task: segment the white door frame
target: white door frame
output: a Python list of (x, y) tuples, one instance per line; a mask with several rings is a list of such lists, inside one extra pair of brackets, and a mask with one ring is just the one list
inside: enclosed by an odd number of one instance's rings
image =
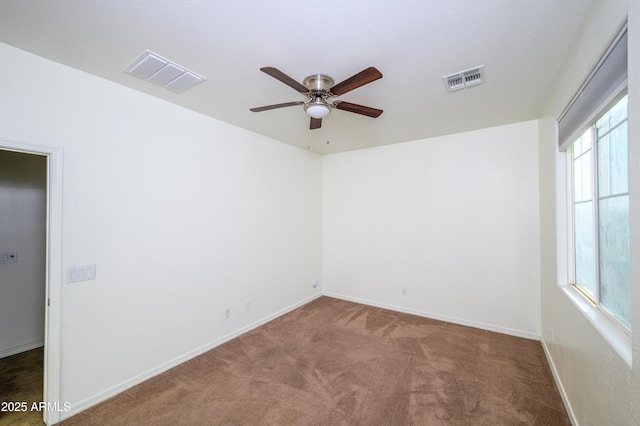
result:
[[(62, 407), (64, 403), (60, 399), (60, 365), (61, 343), (60, 335), (61, 325), (61, 292), (63, 276), (62, 259), (62, 199), (63, 153), (62, 149), (31, 145), (19, 142), (0, 139), (0, 149), (10, 151), (47, 156), (47, 193), (46, 236), (46, 301), (47, 307), (45, 317), (44, 394), (43, 401), (54, 406)], [(45, 423), (49, 425), (60, 421), (60, 410), (44, 410), (43, 414)]]

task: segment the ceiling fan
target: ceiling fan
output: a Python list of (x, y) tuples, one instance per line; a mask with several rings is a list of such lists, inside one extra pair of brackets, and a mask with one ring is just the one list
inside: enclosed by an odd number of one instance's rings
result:
[(259, 69), (306, 96), (307, 101), (296, 101), (251, 108), (250, 111), (257, 112), (292, 106), (303, 105), (305, 110), (310, 117), (310, 129), (319, 129), (322, 124), (322, 118), (328, 115), (333, 108), (376, 118), (382, 114), (383, 110), (338, 100), (331, 102), (331, 98), (339, 96), (364, 85), (372, 82), (382, 77), (382, 73), (374, 67), (370, 67), (335, 85), (331, 77), (321, 74), (312, 75), (305, 78), (302, 84), (277, 69), (273, 67), (264, 67)]

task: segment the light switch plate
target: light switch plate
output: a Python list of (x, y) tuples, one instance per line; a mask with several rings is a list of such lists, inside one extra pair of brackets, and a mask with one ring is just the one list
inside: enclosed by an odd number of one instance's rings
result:
[(96, 265), (85, 265), (81, 266), (77, 266), (71, 267), (68, 270), (67, 282), (69, 283), (85, 281), (92, 280), (96, 280)]

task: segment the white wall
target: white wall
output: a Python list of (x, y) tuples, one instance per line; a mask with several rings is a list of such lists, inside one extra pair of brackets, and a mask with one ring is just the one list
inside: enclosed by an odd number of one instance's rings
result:
[(45, 285), (46, 203), (47, 199), (46, 186), (46, 176), (47, 170), (46, 157), (6, 151), (0, 151), (0, 253), (18, 252), (18, 262), (0, 265), (0, 358), (42, 346), (44, 342), (45, 306)]
[[(413, 142), (324, 156), (324, 238), (325, 292), (332, 295), (516, 335), (537, 338), (540, 332), (540, 290), (538, 184), (538, 122), (532, 121)], [(407, 296), (402, 296), (401, 287), (407, 287)]]
[[(61, 402), (71, 402), (73, 413), (155, 372), (320, 294), (310, 283), (322, 279), (322, 162), (319, 156), (257, 135), (5, 45), (0, 44), (0, 124), (0, 139), (63, 149), (63, 266), (97, 264), (97, 280), (62, 285)], [(252, 300), (251, 311), (244, 312), (244, 300)], [(224, 308), (231, 307), (231, 319), (224, 320)]]
[[(640, 263), (640, 190), (640, 120), (640, 2), (623, 0), (599, 0), (559, 78), (540, 123), (540, 154), (542, 293), (542, 332), (543, 342), (560, 388), (574, 422), (581, 425), (640, 425), (640, 381), (638, 373), (640, 364)], [(632, 366), (628, 364), (612, 344), (616, 342), (611, 333), (609, 339), (595, 328), (584, 313), (590, 311), (578, 308), (567, 295), (571, 293), (560, 285), (567, 283), (566, 268), (566, 242), (564, 154), (558, 153), (555, 132), (555, 121), (621, 28), (628, 15), (629, 109), (630, 201), (633, 314), (631, 343), (630, 347)]]

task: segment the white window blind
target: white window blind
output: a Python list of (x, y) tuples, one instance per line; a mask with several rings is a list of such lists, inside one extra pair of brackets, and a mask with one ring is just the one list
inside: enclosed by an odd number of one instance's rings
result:
[(627, 30), (626, 25), (619, 34), (581, 88), (558, 120), (558, 139), (560, 151), (565, 151), (578, 136), (581, 131), (594, 120), (595, 116), (604, 105), (614, 100), (614, 98), (626, 84), (627, 78)]

